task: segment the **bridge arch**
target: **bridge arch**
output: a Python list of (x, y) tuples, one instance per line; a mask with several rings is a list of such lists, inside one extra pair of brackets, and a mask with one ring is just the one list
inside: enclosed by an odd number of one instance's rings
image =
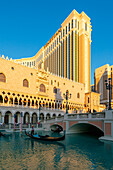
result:
[(90, 123), (77, 123), (73, 124), (73, 125), (69, 127), (68, 132), (69, 133), (86, 133), (96, 136), (101, 137), (99, 136), (104, 136), (104, 132), (103, 131), (100, 127)]
[(63, 127), (61, 125), (54, 123), (56, 124), (51, 125), (50, 128), (52, 131), (58, 130), (56, 129), (59, 128), (61, 132), (62, 130), (63, 132)]

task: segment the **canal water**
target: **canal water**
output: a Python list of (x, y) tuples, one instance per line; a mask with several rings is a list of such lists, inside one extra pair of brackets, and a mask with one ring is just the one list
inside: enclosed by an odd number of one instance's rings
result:
[(34, 169), (33, 170), (37, 169), (50, 170), (61, 169), (65, 170), (70, 169), (70, 170), (87, 169), (113, 169), (113, 143), (111, 142), (102, 142), (100, 141), (95, 137), (89, 135), (83, 134), (79, 134), (67, 135), (65, 140), (61, 142), (54, 142), (56, 143), (48, 142), (41, 142), (31, 139), (23, 134), (19, 133), (12, 133), (12, 135), (4, 138), (5, 137), (0, 137), (0, 169), (6, 170), (7, 169), (12, 169), (10, 170), (17, 169), (25, 169), (23, 170), (30, 169)]

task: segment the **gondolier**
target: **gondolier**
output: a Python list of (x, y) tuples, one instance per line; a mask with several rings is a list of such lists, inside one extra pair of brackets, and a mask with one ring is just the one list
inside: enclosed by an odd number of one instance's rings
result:
[(32, 124), (31, 136), (35, 135), (34, 134), (34, 126)]

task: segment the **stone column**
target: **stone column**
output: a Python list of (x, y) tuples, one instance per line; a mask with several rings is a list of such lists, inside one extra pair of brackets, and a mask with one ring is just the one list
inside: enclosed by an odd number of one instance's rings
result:
[(3, 106), (4, 104), (4, 96), (3, 98)]
[(30, 125), (32, 122), (32, 116), (30, 116)]
[(2, 123), (4, 123), (4, 119), (5, 115), (2, 115)]

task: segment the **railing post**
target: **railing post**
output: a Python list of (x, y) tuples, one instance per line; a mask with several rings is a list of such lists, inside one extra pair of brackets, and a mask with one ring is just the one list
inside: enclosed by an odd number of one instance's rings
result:
[(93, 118), (92, 117), (91, 113), (89, 113), (88, 116), (89, 119)]
[(79, 119), (79, 114), (77, 114), (77, 119)]

